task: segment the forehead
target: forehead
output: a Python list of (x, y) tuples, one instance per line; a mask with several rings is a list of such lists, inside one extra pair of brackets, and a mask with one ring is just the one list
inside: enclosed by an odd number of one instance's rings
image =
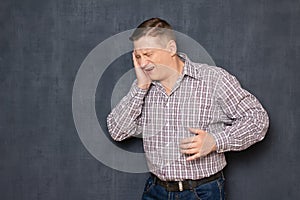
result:
[(134, 50), (138, 50), (155, 49), (164, 49), (162, 42), (160, 37), (144, 36), (133, 42), (134, 48)]

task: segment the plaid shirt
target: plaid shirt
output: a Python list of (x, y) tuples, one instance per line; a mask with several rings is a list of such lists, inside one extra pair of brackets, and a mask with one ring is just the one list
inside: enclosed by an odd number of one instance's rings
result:
[[(167, 95), (164, 88), (160, 82), (153, 81), (148, 90), (143, 90), (137, 87), (136, 80), (133, 84), (129, 92), (112, 111), (109, 115), (107, 121), (108, 125), (108, 129), (113, 139), (119, 141), (134, 135), (143, 134), (143, 143), (149, 170), (162, 180), (172, 180), (177, 181), (187, 179), (200, 179), (216, 173), (224, 168), (226, 163), (224, 152), (229, 151), (237, 151), (245, 149), (251, 145), (263, 139), (267, 131), (269, 122), (267, 113), (257, 99), (251, 94), (242, 88), (236, 78), (221, 68), (191, 62), (185, 54), (178, 54), (185, 63), (182, 75), (178, 79), (173, 88), (170, 95)], [(181, 139), (188, 137), (194, 136), (194, 134), (188, 131), (188, 127), (201, 129), (213, 135), (216, 141), (217, 151), (213, 152), (206, 156), (192, 161), (186, 161), (187, 155), (180, 153), (179, 143)]]

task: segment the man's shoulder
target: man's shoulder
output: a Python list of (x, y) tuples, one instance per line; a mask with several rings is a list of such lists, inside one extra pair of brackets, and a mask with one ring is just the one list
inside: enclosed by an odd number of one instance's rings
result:
[(182, 53), (179, 54), (179, 55), (185, 62), (186, 67), (185, 72), (186, 73), (191, 76), (197, 79), (212, 80), (214, 80), (213, 81), (229, 74), (224, 68), (214, 65), (212, 65), (200, 62), (195, 62), (189, 59), (189, 58), (186, 54)]
[(194, 77), (199, 79), (216, 78), (220, 78), (220, 75), (221, 77), (223, 73), (224, 75), (224, 69), (220, 67), (212, 65), (211, 65), (204, 63), (200, 63), (190, 62), (191, 66), (195, 69), (196, 73), (195, 74), (196, 77)]

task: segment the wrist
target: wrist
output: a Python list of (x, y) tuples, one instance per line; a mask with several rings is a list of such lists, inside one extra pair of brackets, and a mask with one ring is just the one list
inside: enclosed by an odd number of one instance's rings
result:
[(215, 144), (212, 149), (213, 152), (217, 151), (217, 147), (216, 144)]
[(140, 84), (138, 83), (137, 85), (140, 89), (147, 90), (149, 89), (150, 85), (151, 84)]

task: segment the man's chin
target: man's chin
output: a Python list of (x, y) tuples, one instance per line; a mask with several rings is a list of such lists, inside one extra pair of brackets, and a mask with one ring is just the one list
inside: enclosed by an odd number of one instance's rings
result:
[(159, 81), (159, 79), (153, 75), (149, 75), (149, 77), (151, 80), (152, 81)]

